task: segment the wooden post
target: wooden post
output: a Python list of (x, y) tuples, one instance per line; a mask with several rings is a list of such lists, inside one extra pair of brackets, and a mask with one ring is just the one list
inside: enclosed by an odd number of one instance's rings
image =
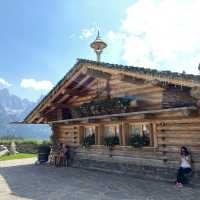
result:
[(119, 142), (122, 147), (123, 145), (123, 138), (124, 132), (122, 122), (119, 126)]
[(101, 123), (98, 127), (98, 145), (103, 145), (104, 131), (104, 127)]
[(83, 126), (79, 126), (79, 132), (78, 130), (79, 135), (78, 139), (79, 138), (78, 144), (79, 143), (80, 146), (83, 142), (84, 138), (84, 127)]
[(99, 126), (95, 126), (95, 145), (98, 145), (99, 143)]
[(153, 143), (154, 147), (157, 147), (158, 145), (157, 132), (156, 127), (156, 123), (154, 123), (152, 124), (153, 134)]
[(129, 123), (124, 123), (124, 134), (125, 132), (124, 137), (124, 145), (127, 146), (128, 144), (128, 140), (130, 136), (130, 132)]
[(57, 114), (56, 118), (58, 119), (56, 120), (62, 120), (63, 115), (62, 117), (63, 114), (62, 113), (62, 109), (60, 108), (61, 109), (57, 109), (56, 114)]
[(125, 146), (126, 146), (126, 125), (123, 121), (120, 126), (120, 145)]

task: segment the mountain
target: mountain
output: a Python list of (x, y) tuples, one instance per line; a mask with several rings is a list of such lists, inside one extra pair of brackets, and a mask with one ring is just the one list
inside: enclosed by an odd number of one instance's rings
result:
[(13, 135), (26, 138), (32, 138), (43, 139), (48, 138), (51, 132), (50, 128), (46, 125), (32, 125), (14, 124), (10, 124), (10, 122), (17, 121), (22, 121), (27, 114), (35, 107), (38, 102), (32, 102), (27, 99), (22, 99), (16, 95), (10, 94), (9, 90), (6, 88), (2, 88), (0, 84), (0, 136), (9, 135)]

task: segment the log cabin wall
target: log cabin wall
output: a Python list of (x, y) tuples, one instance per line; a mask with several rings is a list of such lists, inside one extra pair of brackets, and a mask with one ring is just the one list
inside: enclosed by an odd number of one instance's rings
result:
[[(96, 123), (77, 123), (73, 125), (57, 125), (55, 130), (60, 142), (78, 147), (76, 150), (78, 159), (87, 159), (99, 161), (107, 161), (127, 163), (139, 166), (144, 166), (159, 167), (169, 169), (177, 169), (179, 162), (179, 156), (180, 146), (187, 146), (192, 153), (193, 168), (194, 166), (195, 171), (200, 171), (200, 118), (185, 118), (185, 112), (174, 112), (170, 113), (171, 119), (164, 114), (157, 115), (154, 119), (146, 119), (144, 115), (126, 118), (125, 120), (119, 120), (114, 122), (110, 120), (103, 120)], [(148, 146), (149, 147), (135, 148), (128, 145), (128, 137), (129, 133), (128, 130), (131, 124), (146, 124), (152, 124), (152, 145)], [(115, 146), (111, 152), (112, 156), (110, 158), (110, 153), (103, 143), (103, 129), (109, 125), (119, 125), (120, 129), (120, 145)], [(88, 148), (82, 148), (82, 142), (84, 135), (84, 128), (90, 126), (96, 126), (96, 145), (93, 145)]]
[(194, 118), (194, 121), (190, 120), (180, 120), (170, 121), (162, 123), (158, 123), (156, 127), (158, 143), (158, 149), (157, 151), (161, 152), (163, 155), (163, 159), (165, 159), (166, 164), (171, 164), (175, 163), (176, 164), (179, 159), (179, 156), (178, 152), (180, 151), (180, 147), (182, 146), (186, 146), (192, 153), (192, 157), (193, 165), (194, 169), (200, 171), (200, 121), (196, 121)]
[(75, 145), (79, 144), (79, 126), (75, 125), (65, 126), (67, 125), (61, 124), (59, 125), (54, 125), (53, 128), (54, 134), (55, 134), (58, 141), (59, 142), (65, 144), (69, 144), (74, 146)]

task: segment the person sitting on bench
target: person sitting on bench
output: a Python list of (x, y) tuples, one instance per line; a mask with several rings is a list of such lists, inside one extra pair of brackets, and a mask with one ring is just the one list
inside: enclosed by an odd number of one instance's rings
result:
[(185, 174), (189, 174), (192, 170), (191, 165), (191, 155), (186, 147), (182, 146), (184, 147), (181, 147), (180, 158), (180, 168), (178, 170), (176, 183), (176, 187), (180, 188), (181, 187), (182, 187), (185, 182), (185, 178), (184, 176)]

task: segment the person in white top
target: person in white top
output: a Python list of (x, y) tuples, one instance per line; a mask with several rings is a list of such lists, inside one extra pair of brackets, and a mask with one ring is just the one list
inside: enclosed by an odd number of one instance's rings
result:
[(182, 148), (181, 146), (180, 161), (180, 167), (177, 174), (176, 186), (178, 187), (182, 187), (184, 183), (185, 177), (184, 179), (184, 175), (190, 173), (192, 171), (191, 164), (191, 156), (187, 148), (183, 146)]

